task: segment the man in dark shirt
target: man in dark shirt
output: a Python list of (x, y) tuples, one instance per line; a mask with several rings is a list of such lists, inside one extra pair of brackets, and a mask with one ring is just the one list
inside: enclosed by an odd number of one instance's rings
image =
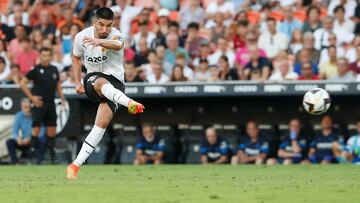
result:
[(215, 164), (223, 164), (229, 162), (229, 159), (228, 159), (230, 151), (229, 145), (227, 141), (217, 135), (217, 133), (215, 129), (210, 127), (206, 129), (206, 132), (205, 139), (200, 149), (201, 155), (201, 163), (204, 164), (212, 163)]
[(135, 166), (136, 165), (145, 164), (161, 164), (164, 156), (165, 148), (165, 144), (164, 140), (155, 135), (155, 130), (153, 125), (149, 124), (144, 124), (142, 128), (142, 132), (143, 136), (139, 139), (136, 145), (136, 157), (134, 161)]
[[(20, 82), (20, 86), (25, 94), (32, 102), (33, 106), (32, 110), (33, 118), (31, 144), (37, 164), (41, 163), (42, 159), (40, 151), (40, 140), (39, 142), (40, 127), (43, 123), (46, 127), (49, 153), (51, 157), (51, 162), (56, 163), (56, 156), (54, 151), (56, 130), (56, 122), (57, 118), (54, 100), (56, 91), (61, 98), (63, 106), (65, 103), (65, 99), (61, 88), (61, 84), (59, 81), (59, 74), (57, 69), (55, 66), (49, 65), (52, 57), (52, 50), (43, 47), (40, 51), (40, 64), (36, 65)], [(27, 86), (27, 85), (31, 80), (34, 83), (31, 92)]]
[(267, 80), (270, 74), (272, 66), (271, 62), (266, 58), (262, 57), (259, 56), (259, 51), (257, 47), (255, 46), (251, 46), (247, 49), (249, 49), (250, 55), (251, 58), (249, 63), (245, 65), (244, 69), (244, 73), (245, 79), (250, 80), (252, 72), (257, 71), (261, 72), (260, 73), (260, 77), (259, 82), (263, 82), (263, 81)]
[(138, 45), (139, 47), (139, 49), (136, 54), (133, 61), (134, 61), (135, 67), (140, 67), (141, 65), (149, 63), (148, 59), (148, 55), (150, 51), (147, 43), (146, 38), (141, 38)]

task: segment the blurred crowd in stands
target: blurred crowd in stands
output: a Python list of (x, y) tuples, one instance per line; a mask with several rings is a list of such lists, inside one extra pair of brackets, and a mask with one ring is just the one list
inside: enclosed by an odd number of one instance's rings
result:
[(126, 82), (165, 83), (171, 81), (199, 81), (248, 80), (262, 82), (268, 80), (276, 82), (287, 80), (318, 80), (353, 81), (360, 80), (360, 10), (359, 1), (353, 0), (199, 0), (26, 0), (0, 0), (0, 84), (16, 84), (38, 61), (40, 47), (50, 47), (53, 51), (53, 63), (60, 71), (63, 85), (74, 85), (74, 77), (71, 70), (71, 53), (74, 36), (84, 28), (91, 25), (96, 9), (103, 6), (111, 7), (115, 14), (114, 26), (127, 36), (127, 46), (124, 51), (126, 77)]

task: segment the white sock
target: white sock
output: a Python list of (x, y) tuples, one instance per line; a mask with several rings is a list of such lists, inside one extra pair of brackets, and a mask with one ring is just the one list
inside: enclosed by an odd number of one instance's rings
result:
[(104, 84), (101, 89), (102, 94), (108, 99), (114, 102), (122, 105), (126, 107), (128, 107), (128, 104), (131, 99), (126, 96), (123, 92), (115, 88), (112, 84), (108, 83), (106, 84)]
[(86, 138), (79, 153), (77, 157), (74, 161), (73, 163), (78, 166), (81, 166), (93, 151), (94, 149), (98, 144), (102, 138), (104, 134), (106, 129), (101, 128), (95, 125), (94, 125), (91, 131), (87, 137)]

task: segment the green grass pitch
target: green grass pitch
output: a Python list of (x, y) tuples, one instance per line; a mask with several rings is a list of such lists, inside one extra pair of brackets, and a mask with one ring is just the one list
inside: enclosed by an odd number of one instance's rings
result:
[(152, 202), (156, 203), (221, 202), (243, 202), (248, 203), (257, 202), (261, 203), (276, 202), (318, 202), (339, 202), (344, 203), (360, 202), (360, 167), (351, 165), (341, 165), (321, 166), (317, 165), (305, 166), (234, 166), (228, 165), (224, 166), (178, 165), (152, 166), (132, 166), (110, 165), (93, 166), (86, 165), (81, 168), (78, 179), (74, 181), (65, 180), (65, 166), (0, 166), (0, 203), (20, 203), (24, 202), (49, 203), (67, 203), (71, 202), (82, 203), (132, 202), (147, 203)]

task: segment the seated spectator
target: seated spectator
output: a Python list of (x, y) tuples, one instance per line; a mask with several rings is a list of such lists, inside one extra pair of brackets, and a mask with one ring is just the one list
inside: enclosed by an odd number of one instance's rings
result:
[(165, 148), (165, 144), (164, 140), (159, 138), (155, 133), (156, 133), (153, 125), (149, 124), (144, 124), (142, 127), (142, 137), (137, 141), (136, 148), (136, 156), (134, 161), (134, 165), (151, 164), (155, 164), (157, 165), (162, 163), (162, 160), (164, 156)]
[(228, 60), (229, 66), (230, 68), (234, 67), (235, 55), (233, 51), (228, 47), (228, 43), (226, 39), (222, 38), (219, 38), (217, 42), (217, 51), (214, 52), (210, 57), (209, 65), (219, 65), (219, 61), (222, 56), (226, 56)]
[(55, 37), (56, 27), (53, 23), (48, 10), (41, 10), (39, 16), (39, 24), (35, 26), (35, 29), (39, 29), (42, 31), (44, 38), (46, 38), (50, 40), (51, 41), (53, 41)]
[(320, 19), (320, 16), (321, 12), (319, 8), (315, 6), (310, 6), (307, 11), (307, 19), (303, 26), (302, 30), (304, 33), (309, 32), (310, 32), (314, 33), (316, 30), (321, 28), (322, 26)]
[(15, 57), (14, 63), (19, 64), (21, 73), (22, 75), (26, 75), (35, 64), (37, 63), (39, 54), (36, 50), (31, 47), (30, 41), (27, 37), (27, 39), (24, 39), (21, 43), (21, 50)]
[(338, 70), (337, 65), (337, 55), (336, 46), (330, 46), (328, 49), (329, 59), (330, 57), (329, 61), (323, 63), (319, 65), (319, 78), (322, 79), (328, 79), (333, 77), (337, 75)]
[(65, 9), (62, 14), (62, 20), (60, 20), (57, 24), (57, 30), (56, 32), (57, 36), (68, 35), (70, 34), (71, 26), (74, 25), (78, 26), (80, 31), (84, 29), (84, 23), (75, 17), (74, 18), (73, 11), (70, 7), (69, 7)]
[(272, 59), (273, 58), (282, 50), (286, 50), (289, 42), (287, 36), (282, 33), (276, 31), (276, 20), (273, 18), (268, 18), (267, 21), (267, 25), (269, 32), (270, 33), (264, 33), (260, 35), (258, 42), (258, 47), (264, 49), (268, 58)]
[(308, 156), (310, 162), (313, 163), (327, 164), (334, 163), (336, 162), (336, 158), (334, 155), (333, 151), (333, 147), (336, 143), (337, 146), (341, 141), (340, 136), (336, 133), (333, 130), (333, 123), (331, 117), (325, 115), (322, 119), (321, 123), (322, 129), (321, 133), (315, 136), (311, 142), (309, 151)]
[(188, 52), (191, 58), (193, 59), (199, 56), (200, 55), (199, 50), (202, 43), (205, 43), (206, 39), (200, 36), (199, 35), (199, 24), (194, 22), (193, 22), (189, 24), (187, 30), (187, 37), (185, 43), (185, 48)]
[(204, 24), (205, 11), (204, 10), (200, 4), (201, 3), (200, 0), (190, 0), (189, 4), (187, 5), (182, 6), (179, 13), (179, 18), (180, 26), (181, 30), (186, 30), (188, 26), (191, 22), (195, 22), (202, 25)]
[(357, 134), (354, 135), (349, 138), (345, 147), (345, 156), (347, 160), (354, 164), (360, 165), (360, 120), (358, 120), (357, 123)]
[(135, 66), (133, 62), (127, 62), (124, 64), (125, 72), (125, 82), (143, 82), (143, 81), (140, 77), (138, 73), (138, 71)]
[(9, 46), (7, 46), (7, 51), (9, 59), (13, 64), (15, 60), (15, 58), (20, 51), (21, 53), (21, 47), (20, 43), (26, 38), (28, 34), (25, 27), (22, 25), (18, 25), (14, 27), (15, 38), (10, 41)]
[(209, 81), (208, 79), (209, 82), (219, 81), (221, 80), (219, 76), (220, 74), (220, 73), (219, 69), (215, 66), (211, 66), (210, 65), (209, 70), (211, 76)]
[(187, 51), (179, 46), (179, 39), (177, 35), (173, 33), (169, 34), (168, 34), (166, 38), (167, 47), (168, 47), (165, 52), (164, 61), (168, 62), (175, 65), (176, 57), (179, 54), (183, 54), (185, 57), (187, 63), (189, 60), (189, 56)]
[(7, 64), (4, 58), (0, 56), (0, 84), (2, 83), (6, 83), (11, 71), (10, 70), (9, 64)]
[(282, 9), (284, 13), (285, 17), (285, 20), (280, 24), (280, 28), (279, 31), (287, 36), (288, 40), (289, 39), (292, 37), (293, 33), (296, 29), (301, 30), (303, 25), (302, 24), (301, 22), (294, 18), (293, 13), (293, 8), (291, 4), (290, 6), (286, 6)]
[[(23, 98), (21, 101), (21, 111), (16, 114), (15, 116), (15, 120), (13, 125), (12, 138), (7, 140), (6, 144), (7, 146), (10, 157), (10, 163), (13, 164), (17, 164), (18, 160), (16, 151), (17, 149), (21, 151), (27, 153), (30, 149), (30, 143), (32, 132), (32, 122), (30, 102), (28, 98)], [(43, 128), (41, 134), (44, 135), (45, 131), (44, 132)]]
[(226, 26), (225, 28), (224, 21), (224, 14), (221, 12), (217, 12), (215, 15), (214, 20), (216, 21), (212, 22), (215, 24), (209, 27), (205, 26), (205, 28), (210, 28), (210, 44), (212, 49), (214, 48), (219, 38), (224, 38), (225, 36)]
[(340, 5), (339, 5), (334, 8), (334, 18), (335, 16), (334, 24), (334, 28), (335, 30), (340, 29), (346, 30), (349, 33), (354, 33), (355, 27), (355, 23), (350, 19), (345, 17), (345, 10), (344, 6)]
[(139, 22), (139, 32), (134, 35), (133, 38), (135, 46), (135, 48), (138, 52), (140, 50), (139, 43), (142, 38), (146, 39), (147, 44), (148, 48), (150, 48), (153, 41), (155, 40), (156, 36), (153, 32), (149, 31), (149, 30), (148, 26), (149, 22), (148, 20), (144, 20)]
[(209, 81), (211, 77), (211, 75), (209, 71), (209, 65), (207, 60), (206, 59), (202, 59), (201, 58), (200, 63), (195, 74), (195, 79), (193, 80), (198, 81)]
[(238, 150), (236, 157), (232, 161), (233, 165), (238, 163), (243, 164), (254, 164), (259, 165), (264, 164), (267, 156), (269, 152), (269, 145), (264, 139), (259, 136), (259, 130), (257, 124), (253, 121), (249, 121), (246, 126), (246, 130), (247, 134), (246, 138), (242, 141), (240, 142)]
[(292, 34), (291, 39), (289, 46), (289, 52), (294, 55), (295, 55), (300, 51), (303, 49), (303, 34), (300, 29), (295, 29)]
[(138, 43), (139, 49), (136, 54), (134, 58), (135, 67), (140, 67), (141, 65), (149, 63), (148, 58), (149, 51), (150, 51), (148, 47), (146, 38), (141, 38)]
[[(351, 44), (348, 44), (350, 45), (346, 47), (346, 52), (345, 56), (348, 60), (350, 64), (356, 62), (357, 58), (356, 47), (360, 45), (360, 34), (358, 34), (358, 36), (357, 34)], [(359, 7), (359, 12), (360, 10), (360, 5)], [(360, 23), (359, 24), (360, 26)]]
[(13, 12), (8, 15), (7, 24), (7, 25), (11, 27), (15, 26), (16, 22), (15, 24), (16, 13), (20, 13), (20, 21), (22, 25), (28, 26), (29, 24), (29, 16), (28, 12), (24, 11), (23, 6), (23, 2), (18, 0), (15, 0), (11, 7), (12, 11)]
[(306, 63), (302, 63), (301, 70), (301, 74), (298, 79), (299, 80), (319, 80), (318, 76), (314, 74), (313, 75), (312, 68), (312, 64), (308, 62)]
[(235, 7), (232, 1), (218, 0), (210, 3), (208, 5), (206, 9), (207, 18), (210, 19), (215, 15), (219, 13), (222, 13), (224, 16), (222, 21), (224, 21), (226, 25), (229, 25), (233, 16), (235, 15)]
[(299, 74), (301, 74), (301, 69), (304, 63), (310, 63), (311, 69), (312, 74), (317, 75), (318, 73), (318, 67), (316, 63), (313, 63), (310, 57), (310, 51), (309, 53), (308, 49), (302, 49), (298, 54), (298, 62), (295, 63), (294, 67), (294, 71)]
[[(170, 75), (172, 70), (173, 64), (169, 63), (170, 62), (165, 61), (165, 56), (166, 50), (164, 46), (160, 45), (158, 46), (157, 46), (155, 50), (156, 54), (156, 56), (157, 60), (163, 63), (164, 70), (165, 74)], [(148, 56), (149, 62), (150, 64), (151, 62), (151, 61), (149, 57)]]
[[(238, 50), (235, 57), (236, 66), (242, 68), (247, 64), (250, 62), (250, 58), (249, 47), (252, 46), (257, 46), (257, 39), (255, 34), (250, 32), (246, 34), (246, 39), (245, 44), (246, 42), (246, 47), (238, 49)], [(259, 55), (262, 57), (266, 57), (266, 54), (264, 50), (259, 48)]]
[(176, 64), (178, 65), (175, 65), (173, 69), (172, 68), (172, 73), (170, 79), (171, 82), (183, 82), (188, 81), (188, 78), (184, 76), (183, 71), (183, 67), (184, 66)]
[(192, 64), (196, 67), (199, 66), (201, 60), (205, 60), (209, 62), (210, 61), (212, 56), (210, 55), (210, 51), (211, 51), (209, 46), (210, 46), (208, 42), (203, 42), (200, 46), (199, 56), (193, 60)]
[(193, 81), (194, 79), (194, 72), (191, 68), (187, 66), (186, 61), (185, 55), (180, 53), (176, 57), (176, 59), (175, 63), (182, 66), (183, 68), (183, 73), (186, 78), (190, 81)]
[(162, 63), (158, 62), (159, 63), (154, 64), (153, 69), (153, 74), (150, 75), (146, 78), (149, 83), (156, 84), (160, 84), (167, 83), (169, 81), (169, 77), (163, 72), (163, 68)]
[(301, 132), (301, 124), (299, 120), (300, 119), (292, 119), (289, 124), (289, 128), (290, 132), (287, 134), (285, 138), (281, 143), (278, 150), (278, 158), (279, 163), (286, 165), (292, 164), (296, 164), (300, 163), (303, 159), (303, 155), (307, 145), (306, 141), (307, 140), (302, 137)]
[[(328, 39), (329, 43), (328, 41), (329, 46), (335, 46), (337, 51), (337, 57), (344, 57), (345, 55), (345, 51), (341, 46), (337, 46), (337, 39), (335, 34), (331, 33), (330, 32)], [(324, 48), (321, 52), (320, 57), (320, 64), (325, 62), (329, 61), (329, 59), (328, 48)]]
[(279, 65), (279, 67), (278, 71), (274, 72), (269, 78), (269, 80), (275, 82), (279, 82), (287, 80), (297, 80), (299, 76), (296, 72), (290, 70), (289, 64), (287, 60), (282, 60)]
[[(306, 50), (308, 53), (309, 54), (311, 63), (316, 64), (318, 64), (320, 60), (320, 51), (315, 48), (314, 45), (315, 40), (313, 34), (314, 33), (308, 32), (303, 34), (303, 50)], [(300, 52), (298, 52), (298, 54), (296, 56), (296, 62), (299, 62), (299, 56)]]
[(346, 58), (342, 57), (337, 60), (337, 66), (338, 70), (337, 74), (333, 77), (328, 79), (328, 80), (335, 81), (353, 81), (355, 78), (353, 72), (350, 70), (348, 62)]
[(357, 45), (356, 48), (356, 61), (350, 64), (350, 68), (352, 72), (353, 70), (353, 73), (357, 75), (360, 74), (360, 45)]
[(220, 71), (220, 79), (223, 80), (228, 80), (229, 78), (229, 76), (231, 69), (229, 65), (229, 61), (227, 57), (228, 56), (222, 55), (224, 56), (221, 56), (219, 60), (218, 67)]
[(260, 57), (258, 48), (256, 46), (253, 46), (249, 47), (250, 58), (250, 62), (245, 66), (244, 73), (244, 78), (245, 80), (249, 80), (251, 79), (250, 76), (253, 71), (257, 70), (260, 74), (260, 79), (258, 80), (259, 82), (267, 80), (270, 74), (272, 67), (272, 66), (268, 59), (263, 57)]
[(66, 78), (63, 82), (62, 80), (62, 86), (75, 86), (75, 77), (73, 71), (73, 67), (71, 66), (70, 65), (66, 72)]
[(168, 30), (166, 34), (166, 35), (157, 35), (157, 38), (153, 43), (152, 47), (154, 47), (154, 43), (156, 47), (160, 45), (166, 47), (167, 45), (167, 35), (171, 34), (174, 34), (178, 36), (178, 44), (180, 47), (184, 47), (185, 45), (185, 38), (181, 36), (180, 37), (181, 30), (180, 32), (179, 24), (178, 23), (174, 21), (170, 21), (168, 24)]
[(201, 163), (206, 165), (207, 164), (222, 164), (229, 163), (229, 156), (231, 152), (231, 150), (227, 141), (218, 135), (215, 129), (211, 127), (206, 129), (205, 138), (202, 144), (200, 149), (201, 157)]
[[(151, 12), (150, 8), (143, 8), (138, 16), (133, 20), (132, 19), (131, 28), (131, 34), (133, 35), (139, 32), (140, 23), (146, 21), (148, 21), (147, 26), (147, 30), (152, 31), (154, 26), (155, 19), (151, 17)], [(151, 44), (150, 42), (149, 45)]]
[(236, 32), (236, 33), (233, 39), (233, 46), (234, 50), (237, 50), (241, 48), (245, 48), (246, 44), (246, 36), (249, 30), (248, 29), (249, 22), (246, 20), (240, 20), (242, 21), (238, 21)]
[(0, 57), (3, 57), (5, 60), (10, 62), (7, 57), (7, 53), (6, 42), (5, 40), (1, 40), (0, 38)]
[[(143, 64), (139, 67), (134, 66), (136, 67), (134, 68), (141, 68), (141, 69), (147, 77), (148, 76), (152, 74), (153, 74), (153, 68), (155, 65), (155, 64), (159, 62), (158, 58), (155, 52), (153, 51), (149, 51), (147, 55), (147, 57), (148, 63), (144, 64)], [(166, 75), (170, 75), (172, 67), (171, 66), (170, 70), (165, 69), (165, 66), (164, 68), (164, 72)]]
[[(180, 33), (176, 32), (177, 33), (170, 32), (170, 26), (171, 22), (169, 18), (170, 12), (169, 10), (165, 8), (161, 8), (157, 13), (158, 17), (157, 23), (155, 25), (153, 31), (157, 36), (158, 38), (163, 39), (167, 37), (167, 35), (172, 33), (177, 35)], [(179, 27), (178, 23), (176, 23), (177, 30), (178, 32)], [(165, 41), (161, 40), (159, 41), (163, 41), (163, 42)], [(160, 45), (164, 45), (166, 44), (162, 44)], [(167, 41), (166, 39), (165, 42)]]

